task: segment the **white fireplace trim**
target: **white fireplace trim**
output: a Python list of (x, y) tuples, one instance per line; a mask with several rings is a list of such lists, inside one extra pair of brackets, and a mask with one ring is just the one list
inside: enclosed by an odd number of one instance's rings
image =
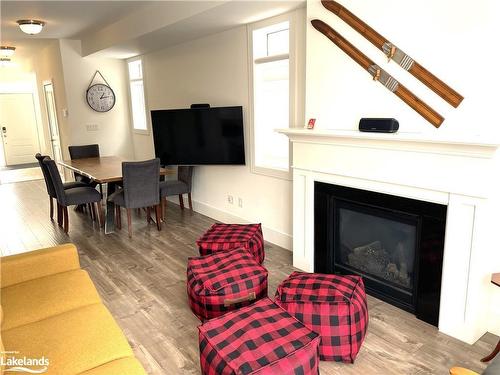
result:
[(278, 129), (277, 131), (288, 136), (292, 142), (296, 142), (322, 144), (334, 144), (347, 146), (351, 147), (387, 149), (394, 150), (431, 153), (479, 158), (491, 158), (500, 145), (500, 140), (494, 141), (478, 137), (456, 138), (452, 139), (448, 138), (439, 138), (413, 133), (382, 133), (362, 132), (346, 130), (324, 130), (316, 129), (312, 130), (297, 128), (291, 128), (289, 129)]
[[(487, 201), (489, 193), (487, 180), (492, 166), (492, 157), (497, 146), (493, 144), (468, 144), (462, 143), (453, 145), (427, 141), (433, 148), (427, 150), (415, 140), (398, 142), (405, 145), (405, 150), (391, 148), (386, 138), (376, 135), (347, 137), (344, 133), (340, 138), (335, 131), (323, 132), (287, 129), (284, 133), (290, 136), (293, 146), (293, 266), (309, 272), (314, 271), (314, 182), (317, 181), (448, 205), (440, 309), (439, 330), (463, 341), (473, 343), (485, 333), (488, 327), (489, 281), (492, 266), (487, 264), (489, 248), (488, 243), (489, 227), (487, 223), (489, 215)], [(380, 138), (385, 138), (381, 148)]]

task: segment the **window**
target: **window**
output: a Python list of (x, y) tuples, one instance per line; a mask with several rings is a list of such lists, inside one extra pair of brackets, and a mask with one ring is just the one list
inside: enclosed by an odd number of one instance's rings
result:
[(249, 33), (250, 42), (249, 46), (250, 50), (251, 84), (253, 88), (252, 105), (252, 117), (253, 121), (252, 132), (253, 145), (252, 150), (252, 168), (254, 172), (267, 174), (279, 177), (289, 178), (289, 142), (288, 137), (275, 131), (277, 128), (290, 128), (292, 108), (290, 77), (293, 63), (290, 58), (290, 21), (283, 16), (278, 20), (264, 21), (250, 26)]
[(140, 59), (128, 62), (131, 107), (133, 130), (140, 132), (147, 132), (148, 128), (146, 114), (146, 110), (143, 79), (142, 60)]

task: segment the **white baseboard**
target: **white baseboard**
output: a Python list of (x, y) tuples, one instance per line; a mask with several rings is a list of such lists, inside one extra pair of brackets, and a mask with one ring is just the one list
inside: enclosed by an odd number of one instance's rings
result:
[[(228, 212), (199, 201), (193, 201), (193, 210), (199, 213), (225, 223), (249, 223), (251, 221)], [(292, 249), (292, 236), (277, 230), (262, 225), (264, 239), (271, 243), (291, 251)]]

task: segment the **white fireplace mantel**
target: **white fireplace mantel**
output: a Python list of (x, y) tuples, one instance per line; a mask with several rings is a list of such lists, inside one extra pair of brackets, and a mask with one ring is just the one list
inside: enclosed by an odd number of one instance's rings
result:
[(493, 187), (491, 180), (494, 169), (494, 156), (500, 143), (482, 139), (430, 139), (420, 135), (399, 133), (389, 134), (362, 133), (353, 131), (293, 129), (277, 130), (290, 138), (293, 148), (293, 265), (308, 272), (314, 271), (314, 182), (318, 181), (360, 189), (379, 192), (447, 205), (447, 218), (440, 309), (439, 330), (463, 341), (473, 343), (488, 330), (489, 281), (493, 266), (488, 263), (491, 248), (489, 239), (494, 231), (490, 226), (492, 214), (488, 199), (491, 195)]
[(332, 130), (292, 128), (286, 129), (278, 129), (277, 131), (288, 136), (292, 142), (335, 144), (357, 147), (383, 148), (420, 152), (425, 152), (454, 155), (461, 156), (491, 158), (500, 145), (500, 140), (494, 141), (477, 137), (457, 138), (431, 138), (427, 135), (415, 133), (382, 133), (364, 132), (344, 130)]

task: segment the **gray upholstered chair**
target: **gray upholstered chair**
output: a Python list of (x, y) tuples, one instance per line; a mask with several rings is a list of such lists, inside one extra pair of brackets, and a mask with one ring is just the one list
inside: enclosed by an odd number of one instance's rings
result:
[(148, 224), (151, 220), (150, 215), (150, 208), (154, 206), (156, 215), (156, 222), (158, 230), (161, 230), (161, 210), (159, 192), (160, 160), (158, 158), (150, 160), (137, 162), (122, 162), (123, 188), (110, 195), (108, 199), (116, 205), (115, 209), (117, 228), (121, 230), (121, 207), (125, 207), (127, 212), (128, 226), (129, 237), (132, 237), (131, 214), (132, 209), (147, 208), (147, 214)]
[(64, 189), (60, 174), (55, 162), (48, 157), (44, 157), (43, 163), (47, 168), (57, 197), (58, 207), (61, 207), (63, 214), (63, 224), (64, 230), (67, 234), (69, 228), (68, 207), (74, 205), (91, 204), (92, 210), (98, 213), (93, 215), (94, 219), (98, 216), (100, 226), (102, 227), (104, 223), (101, 202), (101, 194), (95, 189), (89, 186), (70, 188), (72, 189)]
[[(83, 159), (84, 158), (100, 157), (99, 144), (91, 144), (89, 145), (69, 146), (68, 148), (71, 160)], [(94, 181), (91, 180), (91, 179), (76, 172), (74, 172), (75, 180), (83, 182), (95, 188), (98, 184)], [(100, 189), (102, 195), (102, 186), (99, 184)]]
[[(37, 160), (42, 171), (47, 191), (49, 197), (50, 209), (50, 219), (53, 220), (54, 208), (53, 200), (56, 199), (57, 203), (57, 198), (55, 189), (53, 185), (52, 179), (48, 170), (47, 166), (43, 163), (43, 159), (48, 156), (38, 153), (34, 156)], [(88, 186), (84, 183), (79, 181), (75, 181), (71, 182), (63, 183), (64, 190), (79, 187), (83, 187)], [(61, 211), (59, 205), (57, 211), (58, 215), (57, 220), (60, 226), (62, 224), (62, 218)]]
[(179, 197), (179, 202), (181, 209), (184, 209), (184, 205), (183, 194), (187, 193), (188, 197), (188, 202), (190, 210), (192, 210), (192, 205), (191, 192), (192, 184), (193, 166), (178, 166), (178, 176), (177, 180), (169, 180), (160, 182), (160, 198), (162, 202), (162, 218), (166, 213), (167, 196), (178, 195)]

